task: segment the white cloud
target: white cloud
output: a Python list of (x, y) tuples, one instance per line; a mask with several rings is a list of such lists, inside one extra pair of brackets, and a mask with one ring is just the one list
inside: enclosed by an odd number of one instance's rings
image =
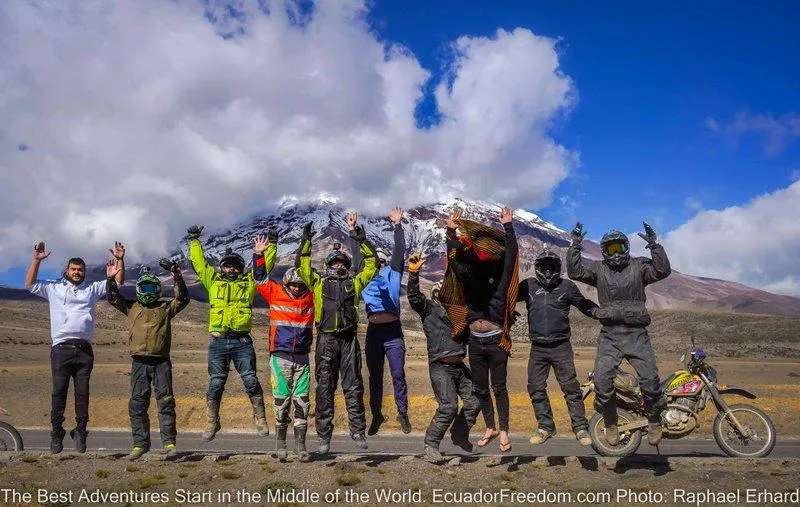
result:
[(776, 117), (769, 113), (754, 114), (745, 110), (737, 113), (731, 123), (722, 123), (712, 117), (706, 118), (705, 123), (706, 128), (715, 133), (723, 133), (734, 137), (738, 141), (739, 135), (754, 133), (761, 133), (764, 137), (764, 149), (768, 155), (777, 155), (800, 138), (800, 115), (793, 113), (786, 113)]
[(734, 206), (719, 210), (702, 211), (685, 224), (670, 232), (663, 239), (674, 268), (689, 274), (712, 277), (739, 282), (773, 292), (800, 297), (800, 222), (797, 218), (800, 199), (800, 181), (796, 181), (788, 187), (760, 196), (741, 206)]
[[(577, 156), (548, 137), (549, 128), (576, 102), (572, 81), (560, 72), (556, 42), (525, 29), (499, 30), (491, 37), (461, 37), (455, 42), (446, 80), (434, 85), (442, 123), (427, 129), (416, 128), (414, 112), (431, 75), (406, 48), (381, 39), (366, 22), (364, 1), (315, 3), (311, 12), (290, 1), (268, 1), (269, 16), (260, 11), (257, 0), (241, 3), (245, 16), (230, 16), (217, 7), (217, 27), (205, 20), (201, 2), (149, 0), (89, 1), (41, 1), (0, 2), (0, 166), (4, 182), (0, 194), (0, 269), (27, 259), (30, 244), (41, 237), (64, 256), (102, 254), (114, 238), (124, 241), (136, 255), (151, 258), (169, 249), (189, 224), (199, 222), (213, 229), (291, 196), (303, 200), (326, 193), (355, 208), (405, 206), (454, 194), (503, 201), (515, 206), (540, 207), (548, 204), (553, 189), (577, 162)], [(229, 41), (216, 32), (240, 34)]]

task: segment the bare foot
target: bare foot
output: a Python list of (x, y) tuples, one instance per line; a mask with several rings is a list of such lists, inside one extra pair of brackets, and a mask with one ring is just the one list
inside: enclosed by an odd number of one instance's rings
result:
[(511, 444), (508, 432), (504, 431), (500, 431), (499, 434), (500, 448), (501, 452), (508, 452), (511, 448)]
[(495, 438), (501, 434), (495, 428), (487, 428), (483, 436), (477, 443), (478, 447), (483, 447), (487, 445)]

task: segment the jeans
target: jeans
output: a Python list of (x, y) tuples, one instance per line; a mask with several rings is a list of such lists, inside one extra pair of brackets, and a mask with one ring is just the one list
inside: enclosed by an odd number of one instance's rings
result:
[(468, 349), (470, 367), (475, 390), (485, 422), (487, 428), (495, 428), (495, 422), (493, 406), (489, 390), (490, 386), (495, 398), (498, 413), (499, 427), (500, 431), (509, 431), (509, 398), (506, 385), (508, 354), (499, 347), (499, 334), (494, 341), (484, 338), (480, 339), (470, 335)]
[(74, 339), (59, 343), (51, 348), (52, 393), (51, 404), (51, 425), (54, 433), (62, 433), (63, 429), (64, 414), (70, 379), (72, 379), (75, 391), (74, 395), (76, 420), (77, 429), (82, 432), (86, 430), (89, 418), (89, 383), (94, 361), (93, 350), (90, 343), (79, 339)]
[(208, 370), (210, 377), (209, 385), (206, 395), (207, 399), (214, 400), (220, 400), (223, 393), (232, 361), (242, 380), (246, 394), (250, 397), (264, 394), (256, 373), (256, 354), (253, 346), (252, 338), (248, 335), (238, 337), (232, 338), (212, 337), (209, 342), (208, 355)]

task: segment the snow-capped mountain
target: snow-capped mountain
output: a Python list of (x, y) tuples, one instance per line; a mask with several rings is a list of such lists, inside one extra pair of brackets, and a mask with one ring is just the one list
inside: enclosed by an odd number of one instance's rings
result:
[[(329, 201), (311, 204), (290, 203), (280, 207), (273, 215), (254, 218), (236, 225), (228, 230), (206, 234), (201, 238), (208, 258), (216, 261), (229, 246), (249, 260), (252, 253), (253, 238), (259, 234), (265, 234), (270, 227), (275, 227), (279, 232), (279, 264), (291, 264), (298, 247), (303, 226), (310, 221), (317, 233), (314, 237), (314, 257), (323, 257), (330, 249), (333, 243), (341, 243), (343, 249), (349, 250), (350, 245), (345, 216), (349, 210)], [(500, 227), (499, 220), (500, 207), (462, 199), (454, 199), (446, 202), (404, 210), (403, 227), (406, 239), (406, 253), (421, 251), (428, 260), (427, 268), (440, 269), (444, 246), (444, 233), (447, 220), (451, 212), (459, 208), (465, 218)], [(520, 240), (526, 243), (522, 248), (540, 250), (545, 243), (560, 249), (567, 248), (570, 235), (532, 213), (521, 210), (515, 213), (515, 227)], [(358, 222), (365, 230), (368, 238), (374, 246), (392, 250), (394, 241), (393, 228), (388, 215), (379, 217), (359, 215)], [(173, 258), (181, 262), (186, 262), (184, 241), (181, 250), (173, 253)], [(526, 255), (524, 264), (533, 262)]]
[[(345, 216), (348, 210), (332, 199), (322, 198), (319, 202), (307, 204), (286, 202), (273, 215), (252, 217), (223, 231), (205, 231), (201, 239), (209, 262), (216, 262), (230, 246), (249, 262), (252, 257), (253, 238), (274, 226), (279, 232), (279, 260), (272, 276), (278, 276), (293, 263), (304, 223), (312, 222), (316, 234), (313, 239), (312, 260), (321, 269), (322, 261), (335, 243), (341, 243), (343, 249), (350, 249)], [(707, 309), (800, 316), (800, 299), (768, 293), (733, 282), (690, 276), (674, 270), (670, 277), (647, 288), (648, 307), (664, 309)], [(500, 205), (461, 199), (453, 199), (448, 201), (404, 210), (403, 226), (406, 239), (406, 255), (419, 250), (428, 260), (422, 276), (432, 280), (442, 276), (445, 226), (451, 212), (460, 208), (463, 217), (500, 228), (499, 217)], [(535, 214), (519, 209), (515, 212), (514, 223), (520, 248), (520, 269), (522, 277), (532, 275), (534, 258), (546, 244), (564, 258), (570, 239), (569, 233), (558, 228)], [(393, 229), (387, 211), (385, 216), (359, 215), (359, 221), (373, 245), (393, 251)], [(186, 259), (187, 245), (183, 239), (172, 256), (185, 270), (188, 283), (195, 279)], [(583, 256), (596, 259), (602, 258), (599, 245), (586, 239), (583, 248)], [(200, 287), (190, 287), (193, 296), (205, 301), (205, 291)], [(135, 280), (140, 266), (131, 266), (128, 280)], [(596, 297), (595, 289), (581, 285), (581, 289), (590, 297)], [(156, 267), (155, 258), (149, 265)]]

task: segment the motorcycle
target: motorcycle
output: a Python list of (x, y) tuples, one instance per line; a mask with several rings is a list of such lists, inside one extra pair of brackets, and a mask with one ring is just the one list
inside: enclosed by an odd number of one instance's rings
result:
[[(16, 429), (10, 424), (4, 421), (0, 420), (0, 451), (20, 451), (24, 450), (22, 437)], [(0, 406), (0, 416), (6, 416), (10, 414), (1, 407)]]
[[(698, 414), (711, 403), (718, 411), (712, 427), (715, 440), (724, 453), (733, 457), (764, 457), (770, 454), (776, 444), (776, 432), (773, 422), (762, 410), (747, 404), (728, 404), (723, 397), (727, 395), (736, 395), (755, 400), (756, 395), (748, 390), (737, 386), (717, 384), (717, 370), (706, 362), (707, 356), (706, 352), (695, 347), (692, 338), (692, 352), (687, 360), (685, 353), (680, 359), (685, 368), (676, 371), (661, 382), (661, 389), (667, 399), (667, 408), (662, 414), (663, 438), (676, 439), (688, 436), (698, 427)], [(610, 445), (605, 438), (602, 414), (595, 413), (588, 424), (594, 450), (602, 456), (620, 457), (629, 456), (636, 452), (648, 427), (648, 421), (645, 415), (643, 397), (636, 376), (619, 369), (614, 382), (618, 418), (619, 444)], [(593, 373), (589, 373), (589, 380), (581, 385), (584, 400), (594, 390)]]

